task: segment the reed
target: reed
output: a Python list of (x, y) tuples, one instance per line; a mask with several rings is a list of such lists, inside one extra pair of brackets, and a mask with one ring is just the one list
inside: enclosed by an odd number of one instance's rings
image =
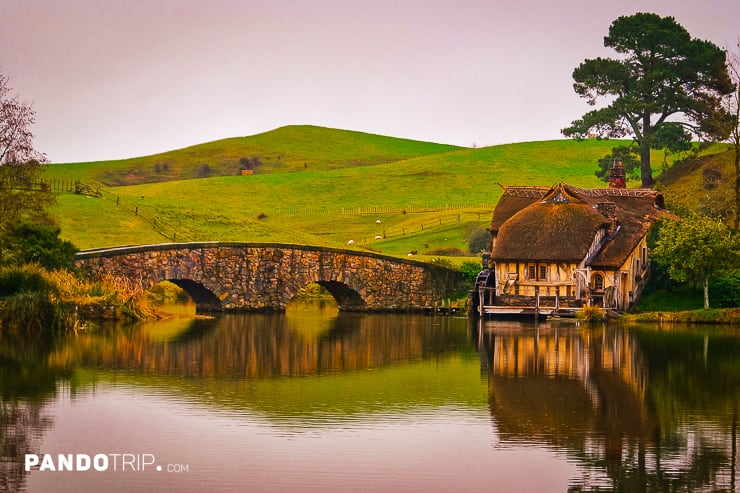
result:
[(605, 322), (607, 319), (606, 311), (602, 308), (593, 306), (584, 306), (582, 310), (578, 312), (578, 318), (583, 321), (591, 323), (598, 323)]
[(160, 318), (160, 313), (151, 303), (144, 288), (127, 280), (109, 276), (99, 281), (92, 282), (79, 279), (71, 272), (64, 270), (48, 270), (36, 264), (0, 268), (0, 331), (7, 333), (39, 334), (76, 331), (94, 326), (94, 321), (105, 319), (143, 320)]

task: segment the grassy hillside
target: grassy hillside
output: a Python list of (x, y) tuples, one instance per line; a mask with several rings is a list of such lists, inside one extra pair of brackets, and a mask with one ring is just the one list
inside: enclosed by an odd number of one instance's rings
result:
[[(123, 182), (145, 181), (150, 183), (122, 186), (102, 186), (104, 198), (92, 198), (59, 192), (59, 212), (63, 236), (82, 248), (175, 241), (271, 241), (345, 247), (350, 239), (355, 242), (355, 247), (401, 256), (413, 251), (435, 257), (450, 249), (467, 250), (466, 236), (472, 231), (485, 229), (502, 190), (499, 185), (552, 185), (561, 181), (584, 187), (605, 186), (594, 175), (597, 160), (610, 152), (617, 142), (593, 140), (578, 142), (570, 140), (525, 143), (470, 149), (315, 127), (285, 127), (265, 134), (204, 144), (155, 156), (113, 162), (51, 165), (46, 173), (49, 179), (78, 179), (96, 185), (112, 181), (110, 176), (128, 176)], [(210, 162), (213, 166), (231, 166), (241, 155), (261, 155), (262, 164), (255, 175), (244, 176), (228, 175), (197, 179), (161, 181), (164, 160), (169, 160), (168, 172), (181, 178), (197, 174), (199, 163)], [(135, 162), (141, 164), (142, 174), (128, 173)], [(159, 174), (153, 167), (160, 162)]]
[(715, 145), (708, 152), (697, 159), (682, 162), (670, 168), (658, 178), (658, 185), (666, 197), (666, 206), (680, 214), (684, 214), (691, 211), (697, 211), (715, 217), (725, 217), (731, 223), (733, 218), (734, 188), (735, 175), (734, 162), (734, 152), (729, 145)]
[(58, 179), (78, 180), (95, 185), (116, 186), (220, 176), (239, 175), (242, 167), (241, 160), (246, 159), (254, 163), (257, 159), (256, 173), (279, 173), (310, 170), (323, 170), (385, 163), (413, 157), (457, 150), (455, 146), (401, 139), (351, 131), (330, 129), (312, 126), (289, 126), (253, 136), (229, 138), (154, 155), (123, 160), (53, 165), (51, 175)]

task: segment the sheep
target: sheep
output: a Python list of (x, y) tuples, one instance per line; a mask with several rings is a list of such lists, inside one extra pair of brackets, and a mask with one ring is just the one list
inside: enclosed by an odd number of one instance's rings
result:
[(355, 241), (354, 243), (354, 240), (350, 239), (347, 243), (347, 245), (352, 246), (350, 245), (354, 245)]

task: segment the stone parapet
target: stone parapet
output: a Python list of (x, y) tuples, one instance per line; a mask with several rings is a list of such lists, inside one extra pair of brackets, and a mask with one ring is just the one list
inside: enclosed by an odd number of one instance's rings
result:
[(301, 245), (207, 242), (125, 247), (79, 252), (76, 262), (78, 270), (93, 278), (110, 274), (126, 278), (148, 288), (166, 279), (183, 287), (193, 298), (200, 311), (225, 310), (266, 311), (282, 311), (298, 290), (311, 283), (317, 283), (327, 289), (335, 298), (341, 310), (384, 311), (399, 311), (418, 310), (442, 304), (445, 299), (466, 288), (466, 281), (460, 272), (425, 263), (364, 252)]

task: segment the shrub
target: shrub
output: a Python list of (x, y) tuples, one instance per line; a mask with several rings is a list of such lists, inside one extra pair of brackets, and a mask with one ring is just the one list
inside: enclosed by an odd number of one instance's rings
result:
[(13, 332), (23, 332), (31, 334), (39, 334), (49, 329), (57, 329), (55, 306), (52, 302), (47, 292), (23, 290), (4, 298), (0, 305), (0, 319), (4, 330), (8, 329)]
[(30, 265), (12, 266), (0, 269), (0, 327), (4, 331), (23, 332), (35, 335), (63, 330), (76, 330), (86, 324), (80, 318), (117, 318), (121, 316), (136, 320), (158, 318), (159, 314), (148, 301), (145, 291), (138, 285), (133, 285), (127, 281), (109, 276), (98, 282), (92, 283), (77, 279), (70, 271), (62, 270), (49, 271), (35, 263)]
[(722, 178), (722, 173), (721, 169), (717, 164), (713, 163), (708, 163), (702, 171), (702, 176), (704, 183), (704, 189), (713, 189), (721, 182)]
[(430, 263), (437, 266), (444, 267), (450, 269), (456, 269), (456, 268), (453, 262), (447, 259), (437, 257), (431, 260)]
[(433, 249), (426, 252), (427, 255), (452, 256), (466, 256), (465, 252), (456, 247), (443, 247), (439, 248)]
[(477, 254), (490, 251), (491, 247), (491, 236), (490, 231), (485, 229), (483, 230), (477, 230), (469, 235), (467, 238), (468, 248), (469, 253)]
[(710, 284), (710, 297), (717, 306), (725, 308), (740, 307), (740, 274), (729, 276), (713, 280)]
[(210, 177), (212, 172), (211, 167), (207, 164), (202, 164), (198, 169), (196, 173), (196, 177), (199, 178), (206, 178)]
[(606, 321), (606, 312), (603, 308), (592, 306), (584, 306), (582, 310), (578, 314), (578, 318), (582, 320), (587, 322), (594, 323), (602, 322)]
[(461, 265), (459, 270), (462, 272), (471, 283), (471, 284), (475, 282), (479, 273), (481, 272), (482, 268), (481, 264), (477, 262), (467, 261)]
[(46, 270), (37, 264), (29, 264), (27, 265), (17, 266), (0, 269), (0, 297), (7, 297), (24, 291), (43, 292), (47, 293), (56, 291), (57, 287), (48, 277)]
[(12, 227), (5, 238), (0, 241), (0, 260), (7, 264), (16, 265), (31, 263), (37, 263), (48, 269), (71, 268), (77, 249), (71, 242), (59, 238), (60, 228), (53, 226), (35, 223), (21, 223)]

